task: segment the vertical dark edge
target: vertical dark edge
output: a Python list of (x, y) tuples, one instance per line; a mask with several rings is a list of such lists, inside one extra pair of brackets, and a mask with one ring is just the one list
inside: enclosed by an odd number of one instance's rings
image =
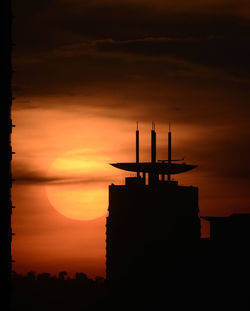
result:
[(0, 227), (1, 237), (1, 252), (3, 272), (1, 277), (2, 287), (2, 304), (5, 310), (11, 310), (10, 302), (11, 294), (11, 275), (12, 267), (11, 244), (12, 236), (11, 221), (12, 205), (11, 196), (12, 178), (11, 165), (12, 153), (11, 142), (12, 122), (11, 117), (12, 95), (12, 90), (11, 86), (12, 78), (12, 32), (12, 19), (11, 0), (1, 0), (1, 41), (2, 45), (1, 52), (1, 83), (1, 110), (0, 114), (1, 118), (1, 144), (2, 168), (1, 207), (1, 223)]

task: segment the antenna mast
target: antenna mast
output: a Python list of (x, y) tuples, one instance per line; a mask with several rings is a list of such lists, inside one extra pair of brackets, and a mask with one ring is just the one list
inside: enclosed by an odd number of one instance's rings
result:
[[(169, 121), (169, 125), (168, 140), (168, 163), (171, 164), (172, 160), (172, 153), (171, 138), (171, 124)], [(168, 175), (168, 181), (172, 180), (171, 179), (171, 175), (169, 173)]]

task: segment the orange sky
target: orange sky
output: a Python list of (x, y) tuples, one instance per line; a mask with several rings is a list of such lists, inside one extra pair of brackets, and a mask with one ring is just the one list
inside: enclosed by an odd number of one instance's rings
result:
[(140, 157), (142, 161), (150, 160), (150, 139), (151, 121), (155, 120), (157, 133), (157, 159), (167, 158), (167, 140), (168, 122), (172, 121), (173, 137), (173, 157), (185, 157), (185, 162), (199, 166), (196, 170), (176, 177), (183, 185), (199, 186), (201, 215), (228, 215), (234, 212), (250, 212), (249, 185), (250, 167), (248, 163), (250, 154), (249, 138), (249, 45), (246, 40), (249, 27), (249, 8), (244, 1), (192, 1), (187, 5), (185, 1), (177, 1), (174, 7), (170, 2), (126, 1), (37, 1), (23, 0), (22, 5), (15, 3), (14, 40), (16, 44), (13, 61), (16, 72), (13, 82), (14, 102), (12, 112), (13, 121), (16, 125), (12, 137), (13, 149), (16, 153), (13, 160), (13, 174), (16, 179), (12, 193), (13, 202), (16, 207), (12, 217), (13, 230), (16, 234), (13, 239), (14, 270), (23, 273), (30, 271), (56, 273), (63, 269), (72, 274), (80, 270), (91, 276), (105, 275), (105, 217), (108, 205), (108, 185), (112, 183), (122, 184), (127, 174), (109, 166), (109, 162), (135, 161), (135, 134), (136, 120), (140, 121)]

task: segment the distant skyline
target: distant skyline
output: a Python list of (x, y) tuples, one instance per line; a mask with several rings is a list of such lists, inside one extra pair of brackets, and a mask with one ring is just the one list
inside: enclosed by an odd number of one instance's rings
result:
[[(105, 276), (105, 219), (108, 201), (108, 185), (112, 183), (122, 183), (126, 175), (109, 166), (110, 162), (135, 161), (135, 139), (136, 121), (139, 120), (140, 138), (140, 161), (150, 160), (150, 139), (151, 121), (156, 123), (158, 159), (167, 158), (167, 140), (168, 122), (172, 122), (173, 144), (173, 157), (184, 157), (187, 162), (199, 166), (195, 170), (176, 177), (180, 184), (199, 186), (199, 206), (201, 216), (227, 216), (233, 213), (250, 213), (249, 187), (250, 183), (249, 147), (250, 85), (249, 59), (250, 7), (246, 1), (224, 0), (157, 2), (147, 0), (111, 1), (24, 0), (14, 3), (13, 41), (16, 45), (13, 52), (13, 64), (16, 72), (13, 81), (13, 94), (15, 98), (12, 111), (13, 122), (16, 126), (12, 138), (13, 149), (16, 153), (13, 158), (13, 174), (16, 181), (13, 186), (13, 202), (16, 207), (12, 218), (14, 235), (12, 247), (15, 263), (12, 268), (21, 274), (29, 271), (57, 273), (63, 269), (73, 274), (82, 270), (90, 276), (100, 275)], [(82, 210), (76, 207), (79, 200), (85, 202)]]

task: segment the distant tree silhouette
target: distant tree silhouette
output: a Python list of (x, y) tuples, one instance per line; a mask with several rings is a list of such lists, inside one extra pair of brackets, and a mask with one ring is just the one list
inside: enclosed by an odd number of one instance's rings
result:
[(75, 310), (97, 310), (104, 309), (106, 305), (106, 286), (105, 279), (98, 276), (93, 279), (88, 278), (87, 274), (81, 272), (77, 272), (74, 278), (65, 278), (68, 275), (66, 271), (62, 271), (58, 273), (58, 277), (49, 273), (41, 273), (36, 276), (32, 270), (23, 276), (13, 271), (12, 276), (13, 291), (12, 296), (12, 311), (17, 311), (21, 310), (30, 311), (40, 311), (44, 310), (53, 311), (58, 310), (62, 311)]
[(60, 271), (62, 272), (59, 272), (58, 276), (59, 280), (65, 280), (65, 277), (69, 274), (65, 271)]
[(51, 275), (50, 273), (40, 273), (42, 274), (38, 274), (37, 279), (38, 281), (45, 280), (50, 280), (48, 279), (52, 276)]
[(35, 280), (36, 279), (35, 272), (31, 271), (29, 271), (26, 275), (27, 278), (31, 280)]
[(77, 272), (75, 275), (75, 279), (81, 281), (87, 281), (88, 279), (87, 275), (86, 274), (81, 272)]

